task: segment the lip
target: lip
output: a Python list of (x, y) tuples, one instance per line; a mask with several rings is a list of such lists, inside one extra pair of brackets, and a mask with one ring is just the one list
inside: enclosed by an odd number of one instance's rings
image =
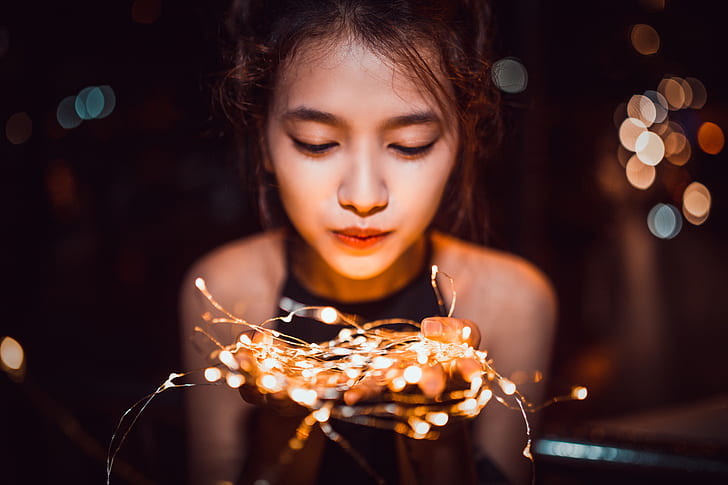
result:
[(373, 228), (366, 228), (350, 227), (331, 231), (336, 240), (346, 246), (355, 249), (368, 249), (382, 242), (392, 232)]

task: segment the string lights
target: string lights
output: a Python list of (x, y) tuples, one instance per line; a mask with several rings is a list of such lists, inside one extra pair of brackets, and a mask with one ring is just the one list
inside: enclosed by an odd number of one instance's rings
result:
[[(270, 319), (258, 324), (250, 323), (230, 313), (214, 299), (202, 278), (196, 278), (195, 286), (223, 316), (214, 317), (207, 313), (202, 317), (210, 323), (239, 325), (246, 328), (232, 344), (224, 345), (199, 326), (194, 329), (214, 343), (215, 349), (209, 356), (212, 365), (203, 370), (204, 379), (210, 383), (223, 383), (232, 388), (249, 386), (264, 398), (289, 398), (308, 412), (289, 441), (281, 462), (289, 461), (286, 457), (303, 447), (313, 427), (318, 426), (328, 438), (338, 443), (372, 475), (377, 476), (362, 458), (332, 426), (331, 419), (390, 430), (414, 439), (437, 439), (443, 426), (454, 421), (476, 417), (492, 399), (523, 414), (526, 430), (527, 443), (523, 453), (529, 460), (531, 439), (527, 415), (557, 401), (586, 399), (586, 387), (575, 387), (569, 395), (556, 397), (539, 406), (534, 406), (519, 392), (515, 383), (499, 374), (485, 350), (477, 350), (467, 342), (472, 330), (466, 326), (446, 342), (425, 337), (420, 330), (420, 323), (411, 320), (391, 319), (361, 323), (361, 319), (341, 312), (335, 308), (313, 306), (297, 308), (286, 315)], [(294, 316), (307, 317), (326, 325), (337, 324), (343, 327), (334, 339), (321, 343), (310, 343), (272, 328), (274, 322), (291, 323)], [(452, 317), (456, 299), (452, 278), (432, 266), (431, 280), (441, 311)], [(195, 384), (175, 384), (174, 380), (184, 374), (172, 374), (154, 393), (141, 400), (123, 415), (122, 422), (136, 408), (140, 408), (131, 420), (131, 426), (154, 396), (171, 387), (183, 387)], [(437, 282), (438, 273), (449, 280), (452, 293), (451, 303), (447, 313)], [(110, 476), (113, 459), (129, 430), (120, 434), (121, 423), (111, 442), (119, 435), (118, 445), (110, 447), (107, 471)], [(432, 384), (433, 373), (452, 376), (447, 387)], [(366, 399), (351, 398), (350, 392), (358, 392)], [(403, 331), (402, 325), (412, 329)]]

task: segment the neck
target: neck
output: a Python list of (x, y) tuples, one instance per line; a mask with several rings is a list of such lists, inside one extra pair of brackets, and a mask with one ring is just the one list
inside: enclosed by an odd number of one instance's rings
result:
[(425, 261), (427, 251), (425, 235), (409, 248), (389, 267), (383, 272), (371, 278), (362, 280), (349, 278), (335, 271), (323, 260), (318, 253), (297, 237), (292, 244), (293, 257), (291, 259), (291, 269), (296, 278), (312, 293), (344, 303), (361, 302), (380, 299), (403, 288), (418, 275)]

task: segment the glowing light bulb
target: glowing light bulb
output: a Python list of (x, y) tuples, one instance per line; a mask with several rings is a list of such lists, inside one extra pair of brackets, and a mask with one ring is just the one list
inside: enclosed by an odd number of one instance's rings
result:
[(195, 286), (201, 291), (206, 291), (206, 284), (204, 279), (200, 277), (197, 277), (195, 280)]
[(221, 379), (222, 373), (220, 369), (216, 367), (209, 367), (205, 369), (204, 374), (205, 379), (209, 382), (215, 382)]
[(404, 371), (403, 376), (406, 382), (412, 384), (419, 382), (422, 377), (422, 369), (418, 366), (408, 366)]
[(458, 404), (458, 408), (462, 411), (468, 413), (472, 412), (476, 410), (478, 406), (477, 400), (473, 398), (469, 398)]
[(389, 382), (389, 385), (390, 389), (394, 392), (398, 392), (402, 390), (406, 387), (407, 382), (404, 377), (399, 376), (394, 378)]
[(384, 369), (389, 367), (395, 362), (391, 359), (383, 356), (378, 356), (373, 359), (372, 364), (372, 369)]
[(245, 383), (245, 379), (243, 375), (234, 373), (231, 373), (226, 376), (226, 382), (229, 387), (236, 389), (240, 387)]
[(280, 386), (276, 377), (270, 374), (265, 374), (260, 376), (257, 383), (259, 387), (268, 392), (276, 392), (280, 390)]
[(326, 307), (321, 310), (320, 317), (321, 321), (328, 324), (332, 324), (338, 320), (338, 312), (334, 308), (330, 307)]
[(486, 405), (490, 400), (491, 399), (493, 394), (491, 390), (489, 389), (484, 389), (480, 394), (477, 399), (477, 404), (482, 407)]
[(571, 395), (573, 399), (582, 400), (586, 399), (588, 392), (587, 388), (582, 386), (577, 386), (572, 389)]
[(499, 384), (501, 388), (506, 395), (511, 395), (515, 393), (516, 391), (516, 385), (511, 381), (505, 378), (502, 378), (499, 380)]
[(431, 427), (429, 423), (418, 418), (413, 417), (409, 419), (409, 423), (412, 429), (416, 435), (424, 436), (429, 432)]
[(430, 412), (426, 414), (426, 420), (434, 425), (439, 426), (444, 426), (449, 420), (449, 415), (444, 412)]
[(238, 363), (231, 351), (225, 350), (221, 351), (219, 356), (219, 360), (228, 367), (236, 371), (239, 367)]
[(325, 422), (329, 420), (330, 416), (330, 409), (327, 407), (323, 407), (313, 412), (313, 415), (315, 419), (319, 422)]
[(24, 360), (24, 350), (18, 341), (11, 337), (7, 336), (0, 343), (0, 359), (3, 365), (12, 370), (18, 370), (22, 367)]

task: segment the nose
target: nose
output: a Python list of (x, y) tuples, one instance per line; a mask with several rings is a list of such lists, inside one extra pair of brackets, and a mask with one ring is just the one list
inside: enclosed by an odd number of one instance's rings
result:
[(339, 205), (343, 208), (352, 212), (361, 217), (367, 217), (375, 214), (385, 209), (388, 204), (388, 190), (380, 169), (376, 160), (369, 156), (363, 156), (351, 162), (346, 170), (337, 193)]

